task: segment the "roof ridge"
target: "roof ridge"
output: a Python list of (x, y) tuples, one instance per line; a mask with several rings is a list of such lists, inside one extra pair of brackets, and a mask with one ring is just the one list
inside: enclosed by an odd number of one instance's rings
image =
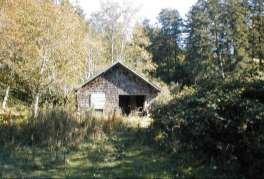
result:
[(75, 90), (77, 90), (81, 89), (83, 87), (87, 84), (89, 83), (109, 70), (115, 66), (119, 64), (121, 65), (134, 74), (147, 83), (154, 88), (159, 91), (161, 91), (159, 87), (149, 81), (150, 80), (144, 79), (146, 78), (135, 71), (133, 70), (128, 66), (119, 60), (117, 60), (117, 61), (113, 63), (102, 71), (95, 75), (89, 79), (82, 85)]

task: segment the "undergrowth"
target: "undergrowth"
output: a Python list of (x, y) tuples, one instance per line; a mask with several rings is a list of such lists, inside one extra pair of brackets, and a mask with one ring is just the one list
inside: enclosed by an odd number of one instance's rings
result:
[(96, 139), (104, 137), (107, 133), (111, 133), (112, 131), (121, 129), (126, 124), (122, 122), (121, 116), (115, 115), (109, 115), (106, 117), (100, 117), (93, 114), (89, 112), (84, 113), (80, 113), (72, 111), (62, 108), (55, 108), (51, 109), (45, 109), (41, 110), (37, 118), (32, 117), (31, 112), (25, 112), (25, 113), (10, 111), (6, 111), (0, 115), (0, 145), (34, 145), (54, 147), (61, 147), (65, 146), (70, 147), (75, 147), (82, 143), (85, 139), (90, 138)]

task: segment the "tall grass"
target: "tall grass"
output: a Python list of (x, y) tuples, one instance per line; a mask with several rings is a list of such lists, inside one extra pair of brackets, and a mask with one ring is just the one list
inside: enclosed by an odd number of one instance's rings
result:
[(39, 114), (37, 118), (33, 118), (32, 115), (23, 116), (23, 121), (20, 115), (14, 115), (2, 114), (0, 122), (0, 144), (3, 145), (15, 144), (16, 145), (34, 145), (55, 147), (70, 146), (72, 147), (77, 146), (81, 143), (87, 138), (92, 139), (99, 139), (104, 138), (107, 133), (111, 133), (113, 131), (122, 129), (126, 125), (123, 121), (121, 116), (114, 113), (106, 116), (96, 115), (90, 111), (82, 113), (74, 112), (67, 109), (61, 108), (54, 108), (50, 109), (42, 109)]

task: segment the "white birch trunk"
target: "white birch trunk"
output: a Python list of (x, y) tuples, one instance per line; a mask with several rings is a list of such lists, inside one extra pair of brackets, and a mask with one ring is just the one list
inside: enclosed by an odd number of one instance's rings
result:
[(40, 90), (39, 88), (41, 84), (41, 80), (44, 73), (45, 67), (48, 59), (47, 58), (46, 54), (44, 53), (42, 60), (42, 62), (40, 70), (40, 74), (41, 78), (38, 85), (36, 92), (36, 94), (33, 106), (33, 111), (34, 117), (35, 119), (38, 115), (39, 109), (39, 102), (40, 96), (41, 92), (40, 94)]
[(10, 86), (8, 86), (6, 90), (4, 99), (2, 104), (2, 108), (5, 109), (6, 109), (7, 105), (8, 97), (9, 99)]
[(114, 62), (114, 38), (112, 34), (111, 41), (111, 60), (113, 64)]
[(221, 75), (223, 79), (225, 79), (225, 75), (223, 65), (221, 52), (220, 51), (219, 58), (221, 71)]
[(124, 37), (121, 42), (121, 47), (119, 60), (122, 61), (123, 61), (124, 57), (124, 52), (125, 44), (124, 46), (125, 42)]
[(34, 105), (34, 109), (33, 114), (34, 112), (34, 117), (35, 119), (38, 115), (39, 109), (39, 103), (40, 93), (38, 92), (35, 97)]
[(87, 70), (87, 74), (86, 78), (89, 79), (90, 79), (93, 74), (93, 50), (91, 49), (89, 49), (88, 61), (87, 64), (88, 62)]

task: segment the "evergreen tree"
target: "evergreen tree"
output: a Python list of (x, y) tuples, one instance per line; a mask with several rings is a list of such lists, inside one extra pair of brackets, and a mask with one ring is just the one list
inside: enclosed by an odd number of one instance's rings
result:
[(264, 56), (264, 1), (262, 0), (251, 0), (249, 1), (250, 15), (251, 22), (250, 33), (250, 37), (249, 35), (250, 41), (251, 57), (259, 60), (261, 64), (263, 64)]
[[(249, 33), (247, 21), (247, 16), (248, 12), (247, 5), (243, 0), (230, 0), (226, 2), (226, 4), (228, 12), (227, 16), (229, 21), (228, 22), (228, 26), (230, 29), (231, 33), (229, 38), (231, 43), (228, 46), (229, 52), (231, 57), (233, 57), (231, 63), (231, 67), (245, 67), (245, 66), (248, 62), (249, 53), (248, 52), (249, 45), (248, 38)], [(233, 71), (233, 68), (229, 69)]]
[(147, 30), (149, 38), (150, 38), (151, 44), (148, 49), (153, 55), (153, 60), (158, 66), (156, 71), (156, 75), (166, 82), (170, 83), (171, 82), (182, 82), (183, 72), (182, 64), (183, 62), (183, 53), (181, 48), (182, 42), (181, 38), (182, 32), (182, 20), (177, 10), (163, 9), (159, 14), (158, 20), (160, 24), (155, 27), (150, 27), (152, 26), (145, 23), (145, 29)]
[(247, 3), (241, 0), (228, 0), (224, 1), (214, 0), (200, 0), (192, 9), (189, 14), (187, 25), (188, 32), (187, 43), (187, 57), (189, 70), (188, 71), (193, 82), (206, 78), (220, 77), (224, 80), (227, 75), (231, 75), (233, 72), (238, 71), (248, 63), (248, 57), (249, 55), (248, 50), (249, 46), (248, 37), (249, 33), (247, 20), (248, 14)]
[(210, 15), (208, 10), (206, 1), (202, 0), (199, 0), (195, 6), (191, 10), (188, 15), (187, 28), (187, 33), (186, 46), (187, 52), (188, 70), (189, 78), (191, 82), (195, 82), (203, 78), (207, 75), (209, 75), (207, 68), (210, 66), (209, 63), (212, 63), (212, 51), (214, 46), (211, 33), (211, 29), (209, 29), (210, 24), (215, 24), (210, 21)]

